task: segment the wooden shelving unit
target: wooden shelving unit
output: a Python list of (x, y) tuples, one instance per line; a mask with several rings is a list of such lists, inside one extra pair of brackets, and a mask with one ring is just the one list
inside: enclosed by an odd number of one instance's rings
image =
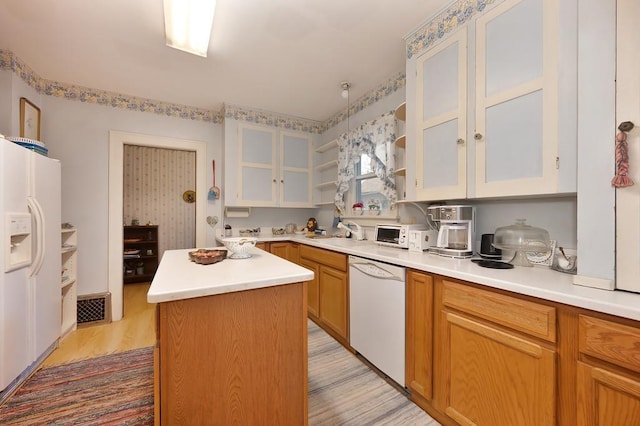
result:
[(159, 263), (158, 242), (158, 225), (147, 225), (145, 226), (124, 226), (123, 257), (124, 268), (123, 275), (123, 283), (127, 283), (149, 281), (153, 279)]
[(62, 305), (61, 326), (61, 340), (77, 327), (77, 232), (76, 228), (61, 228), (61, 301)]
[(404, 150), (406, 148), (406, 130), (404, 124), (406, 120), (406, 101), (397, 107), (395, 111), (395, 116), (401, 124), (399, 126), (402, 130), (402, 134), (395, 139), (395, 147), (403, 150), (401, 153), (397, 153), (396, 158), (398, 162), (400, 167), (396, 168), (395, 175), (398, 177), (403, 177), (400, 182), (396, 181), (399, 192), (398, 197), (400, 201), (406, 197), (406, 174), (406, 169), (407, 159)]
[(314, 205), (318, 207), (330, 206), (334, 204), (335, 189), (337, 188), (338, 156), (338, 139), (334, 139), (329, 142), (319, 146), (314, 150), (318, 154), (316, 157), (317, 162), (314, 168), (314, 180), (316, 183), (314, 186)]

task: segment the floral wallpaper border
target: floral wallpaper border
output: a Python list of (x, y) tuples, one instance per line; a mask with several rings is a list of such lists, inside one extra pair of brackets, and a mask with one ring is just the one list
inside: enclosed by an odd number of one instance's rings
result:
[(266, 111), (233, 105), (228, 104), (223, 107), (223, 114), (225, 119), (227, 118), (242, 121), (303, 132), (321, 134), (324, 130), (323, 123), (318, 121), (292, 117), (281, 115)]
[(497, 0), (458, 0), (417, 30), (407, 38), (407, 58), (411, 59), (416, 54), (428, 48), (463, 24), (469, 21), (471, 17), (479, 13), (483, 12), (488, 5), (492, 4)]
[(352, 116), (389, 95), (406, 86), (406, 77), (404, 72), (401, 72), (396, 75), (361, 97), (334, 116), (323, 123), (324, 130), (328, 130), (330, 128), (347, 119), (347, 116)]
[(271, 112), (232, 105), (225, 105), (219, 112), (153, 100), (53, 81), (42, 78), (23, 61), (7, 49), (0, 49), (0, 70), (10, 70), (20, 77), (24, 82), (41, 94), (89, 103), (135, 111), (148, 112), (171, 117), (209, 122), (216, 124), (221, 124), (225, 117), (243, 121), (311, 133), (320, 134), (346, 119), (348, 115), (353, 115), (387, 96), (404, 87), (406, 83), (405, 74), (401, 72), (359, 98), (334, 116), (323, 122), (287, 116)]
[(89, 103), (136, 111), (147, 112), (174, 117), (216, 123), (221, 123), (222, 118), (219, 113), (203, 109), (121, 94), (102, 90), (94, 89), (43, 79), (19, 58), (10, 51), (5, 49), (0, 49), (0, 70), (10, 70), (20, 77), (25, 83), (41, 94)]

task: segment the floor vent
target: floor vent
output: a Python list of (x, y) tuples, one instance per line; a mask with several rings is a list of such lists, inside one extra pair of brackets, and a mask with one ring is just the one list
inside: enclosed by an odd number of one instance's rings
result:
[(82, 296), (79, 296), (77, 302), (77, 323), (78, 327), (82, 327), (103, 324), (111, 322), (111, 293), (106, 293), (104, 294), (98, 294)]

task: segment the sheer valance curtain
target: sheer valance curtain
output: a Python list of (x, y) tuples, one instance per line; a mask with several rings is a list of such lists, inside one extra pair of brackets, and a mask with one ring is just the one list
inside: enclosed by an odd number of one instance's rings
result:
[[(345, 214), (345, 193), (349, 190), (351, 182), (355, 176), (354, 166), (359, 162), (362, 154), (366, 154), (370, 157), (373, 171), (382, 183), (382, 193), (387, 199), (391, 206), (397, 199), (397, 193), (395, 181), (395, 153), (394, 146), (397, 124), (393, 111), (387, 113), (376, 119), (363, 124), (341, 135), (338, 139), (338, 179), (337, 190), (334, 201), (339, 214)], [(378, 149), (380, 145), (384, 145), (384, 150)], [(379, 155), (385, 157), (379, 159)]]

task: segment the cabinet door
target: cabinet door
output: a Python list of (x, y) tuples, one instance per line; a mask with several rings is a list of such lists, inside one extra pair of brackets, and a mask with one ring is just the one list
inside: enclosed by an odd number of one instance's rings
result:
[(552, 193), (557, 191), (558, 115), (558, 56), (557, 52), (558, 22), (557, 0), (508, 0), (476, 19), (476, 62), (475, 83), (476, 91), (475, 144), (476, 196), (481, 197)]
[(276, 183), (276, 147), (275, 130), (256, 126), (239, 125), (238, 172), (239, 204), (249, 206), (277, 206)]
[(577, 382), (578, 392), (578, 408), (577, 425), (582, 426), (606, 426), (611, 425), (624, 426), (640, 425), (640, 381), (629, 378), (603, 368), (594, 367), (579, 361)]
[(300, 258), (299, 263), (302, 266), (314, 272), (314, 278), (307, 282), (308, 313), (317, 318), (319, 317), (319, 302), (320, 304), (319, 292), (320, 266), (315, 262), (308, 260), (304, 258)]
[(280, 131), (280, 195), (279, 199), (281, 207), (311, 207), (312, 203), (311, 176), (312, 166), (312, 139), (308, 136), (296, 133)]
[(348, 341), (348, 288), (347, 273), (340, 271), (321, 265), (319, 273), (319, 317), (323, 322), (340, 336)]
[(514, 426), (519, 425), (555, 425), (555, 352), (537, 343), (506, 332), (483, 323), (451, 312), (442, 311), (443, 335), (443, 347), (439, 348), (444, 380), (444, 412), (462, 425)]
[(270, 242), (270, 253), (282, 258), (289, 260), (290, 258), (290, 243), (286, 242)]
[(417, 61), (417, 111), (416, 182), (417, 186), (416, 195), (419, 200), (449, 199), (466, 197), (466, 172), (467, 152), (465, 138), (467, 127), (466, 109), (467, 105), (467, 90), (466, 86), (467, 70), (467, 28), (461, 28), (458, 32), (442, 43), (424, 54)]
[(406, 383), (412, 394), (417, 394), (429, 401), (432, 397), (433, 353), (433, 276), (409, 270), (407, 274), (406, 311)]

